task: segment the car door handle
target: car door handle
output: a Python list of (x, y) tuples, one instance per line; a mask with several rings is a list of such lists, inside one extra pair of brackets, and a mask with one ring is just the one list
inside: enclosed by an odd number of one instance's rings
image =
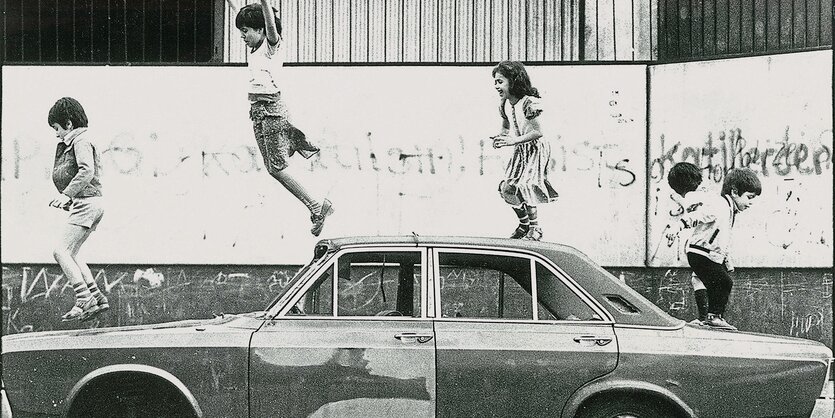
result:
[(395, 334), (395, 338), (404, 342), (412, 342), (416, 341), (419, 343), (425, 343), (429, 341), (433, 338), (433, 334), (429, 333), (404, 332), (402, 333)]
[(612, 337), (605, 337), (585, 335), (583, 336), (574, 337), (573, 340), (578, 343), (581, 343), (585, 341), (595, 342), (594, 343), (599, 346), (604, 346), (612, 341)]

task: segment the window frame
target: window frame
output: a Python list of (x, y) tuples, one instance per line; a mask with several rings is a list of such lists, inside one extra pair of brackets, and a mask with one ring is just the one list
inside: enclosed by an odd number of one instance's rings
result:
[[(440, 267), (439, 258), (441, 253), (450, 253), (504, 256), (526, 258), (530, 261), (531, 279), (532, 318), (528, 319), (494, 318), (459, 318), (434, 316), (435, 320), (453, 321), (517, 323), (583, 324), (611, 325), (615, 323), (611, 314), (593, 298), (567, 274), (550, 260), (538, 253), (524, 250), (465, 246), (431, 246), (429, 252), (432, 269), (432, 292), (434, 296), (434, 312), (441, 312), (440, 276)], [(538, 313), (539, 307), (536, 262), (546, 268), (597, 315), (603, 320), (562, 320), (540, 319)]]
[[(302, 318), (311, 319), (338, 319), (342, 318), (348, 320), (427, 320), (427, 299), (429, 270), (427, 266), (428, 258), (427, 248), (423, 247), (390, 245), (390, 246), (358, 247), (343, 248), (335, 252), (323, 263), (306, 277), (302, 286), (291, 296), (287, 300), (275, 316), (275, 319), (284, 318), (298, 319)], [(332, 269), (335, 273), (339, 268), (339, 259), (344, 255), (356, 253), (368, 253), (370, 252), (377, 253), (390, 252), (397, 252), (402, 253), (406, 252), (419, 253), (421, 262), (420, 272), (421, 276), (420, 285), (420, 317), (404, 316), (345, 316), (339, 315), (338, 302), (338, 279), (335, 274), (331, 277), (334, 281), (332, 294), (333, 310), (332, 315), (311, 316), (295, 315), (289, 314), (291, 309), (304, 297), (321, 275)]]

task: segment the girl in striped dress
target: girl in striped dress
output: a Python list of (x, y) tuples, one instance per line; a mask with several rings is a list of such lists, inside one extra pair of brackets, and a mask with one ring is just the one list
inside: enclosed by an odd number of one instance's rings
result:
[(550, 156), (550, 145), (540, 129), (540, 116), (542, 110), (537, 89), (533, 87), (523, 64), (517, 61), (502, 61), (493, 69), (494, 85), (501, 99), (500, 112), (502, 119), (502, 130), (499, 135), (492, 137), (494, 148), (513, 146), (513, 154), (507, 165), (504, 178), (499, 185), (499, 191), (504, 200), (514, 209), (520, 223), (510, 238), (540, 241), (544, 233), (538, 224), (537, 213), (537, 205), (557, 200), (558, 194), (548, 180)]

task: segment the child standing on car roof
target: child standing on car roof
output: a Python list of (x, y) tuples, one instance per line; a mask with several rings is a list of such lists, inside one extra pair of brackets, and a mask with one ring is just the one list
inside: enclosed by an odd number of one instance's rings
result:
[[(255, 3), (244, 6), (237, 12), (235, 24), (249, 50), (248, 59), (248, 67), (250, 75), (248, 94), (250, 105), (250, 118), (253, 124), (254, 134), (268, 173), (289, 191), (309, 209), (312, 224), (311, 232), (315, 237), (321, 233), (325, 220), (333, 211), (331, 202), (327, 199), (320, 201), (313, 198), (307, 189), (286, 171), (289, 158), (297, 152), (307, 159), (319, 152), (319, 148), (309, 142), (304, 133), (290, 123), (289, 114), (280, 93), (286, 81), (283, 75), (284, 52), (281, 23), (276, 15), (277, 11), (268, 5), (267, 0), (260, 0), (260, 4)], [(234, 10), (234, 5), (228, 0)]]
[(761, 184), (757, 176), (752, 170), (745, 168), (733, 168), (726, 174), (720, 196), (705, 194), (701, 201), (692, 203), (678, 221), (668, 226), (666, 234), (668, 239), (672, 239), (684, 228), (692, 228), (693, 232), (686, 248), (688, 263), (706, 288), (708, 299), (708, 312), (704, 324), (710, 326), (729, 329), (736, 329), (723, 318), (733, 284), (729, 272), (734, 270), (730, 255), (732, 228), (737, 214), (746, 210), (753, 204), (753, 200), (761, 194)]
[[(707, 189), (700, 188), (703, 179), (700, 169), (691, 163), (683, 162), (679, 162), (672, 167), (668, 175), (667, 181), (670, 186), (682, 199), (680, 203), (685, 213), (693, 212), (698, 209), (706, 198)], [(698, 319), (693, 321), (695, 323), (702, 323), (707, 320), (708, 308), (708, 299), (706, 287), (695, 273), (691, 276), (691, 282), (694, 292), (696, 305), (698, 312)], [(672, 246), (672, 239), (667, 244)]]
[(547, 139), (543, 135), (540, 122), (542, 110), (539, 92), (532, 85), (524, 65), (517, 61), (501, 61), (492, 71), (494, 86), (501, 100), (499, 109), (502, 120), (501, 133), (493, 138), (493, 148), (513, 146), (513, 153), (506, 167), (505, 177), (499, 184), (500, 195), (512, 207), (518, 218), (519, 224), (510, 238), (540, 241), (544, 233), (538, 224), (537, 205), (557, 200), (558, 194), (548, 180), (551, 147)]
[(58, 139), (52, 175), (53, 182), (59, 192), (49, 205), (69, 211), (67, 223), (61, 233), (59, 243), (52, 254), (75, 291), (76, 301), (73, 307), (61, 317), (62, 321), (82, 320), (86, 321), (109, 308), (108, 300), (98, 289), (91, 271), (88, 266), (79, 256), (80, 249), (97, 227), (104, 214), (101, 178), (101, 161), (99, 152), (87, 136), (88, 119), (82, 106), (76, 99), (65, 97), (58, 100), (51, 108), (48, 115), (48, 123), (55, 131)]

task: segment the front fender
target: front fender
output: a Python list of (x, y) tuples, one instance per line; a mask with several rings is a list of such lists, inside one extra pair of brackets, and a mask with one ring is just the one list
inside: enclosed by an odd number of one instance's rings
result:
[(672, 405), (676, 406), (683, 412), (685, 417), (690, 418), (697, 418), (695, 412), (675, 394), (666, 388), (646, 382), (622, 379), (613, 379), (604, 377), (582, 387), (576, 391), (571, 396), (563, 409), (562, 417), (574, 417), (582, 404), (593, 396), (609, 393), (639, 393), (664, 399)]

